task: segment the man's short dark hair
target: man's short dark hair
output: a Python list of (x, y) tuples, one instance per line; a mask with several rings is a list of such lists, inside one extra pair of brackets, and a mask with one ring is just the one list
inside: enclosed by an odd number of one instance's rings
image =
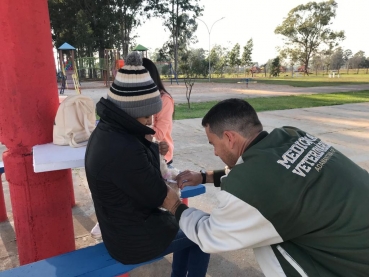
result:
[(215, 134), (221, 139), (224, 131), (234, 131), (239, 133), (244, 137), (249, 137), (254, 135), (262, 131), (263, 127), (258, 117), (256, 112), (252, 106), (246, 101), (239, 99), (232, 98), (230, 99), (224, 100), (218, 103), (210, 109), (204, 117), (202, 121), (202, 126), (205, 127), (209, 126), (210, 131)]

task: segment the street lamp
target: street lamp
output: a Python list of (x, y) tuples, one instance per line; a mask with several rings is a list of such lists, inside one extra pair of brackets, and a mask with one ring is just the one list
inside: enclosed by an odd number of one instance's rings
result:
[(204, 23), (207, 29), (209, 36), (209, 58), (208, 56), (209, 62), (209, 81), (210, 83), (211, 75), (210, 59), (210, 35), (213, 27), (215, 23), (216, 23), (221, 20), (225, 18), (226, 17), (223, 17), (219, 19), (214, 22), (211, 26), (210, 31), (206, 23), (202, 20), (198, 18), (197, 19)]

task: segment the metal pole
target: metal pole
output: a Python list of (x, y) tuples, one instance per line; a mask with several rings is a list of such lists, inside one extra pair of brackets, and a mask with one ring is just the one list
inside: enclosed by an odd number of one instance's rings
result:
[(208, 50), (209, 48), (209, 55), (208, 53), (209, 57), (208, 56), (209, 63), (209, 83), (211, 79), (211, 73), (210, 58), (210, 31), (209, 33), (209, 45)]
[(215, 23), (216, 23), (221, 20), (225, 18), (226, 17), (223, 17), (219, 19), (214, 22), (211, 27), (209, 31), (209, 29), (206, 23), (202, 20), (198, 18), (197, 19), (204, 23), (205, 27), (206, 26), (209, 36), (209, 54), (208, 52), (209, 58), (208, 56), (209, 62), (209, 83), (211, 79), (211, 73), (210, 58), (210, 37), (211, 31)]

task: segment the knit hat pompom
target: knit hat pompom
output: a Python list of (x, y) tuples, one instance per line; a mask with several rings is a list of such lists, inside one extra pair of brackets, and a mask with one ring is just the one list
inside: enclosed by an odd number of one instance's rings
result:
[(131, 53), (124, 59), (125, 65), (138, 66), (142, 66), (143, 62), (142, 63), (142, 59), (140, 55), (137, 51)]
[(162, 105), (162, 101), (157, 87), (147, 70), (142, 65), (142, 58), (138, 52), (130, 52), (125, 59), (125, 63), (123, 67), (119, 69), (113, 83), (108, 92), (107, 99), (113, 103), (118, 107), (134, 118), (144, 117), (156, 114), (161, 111)]

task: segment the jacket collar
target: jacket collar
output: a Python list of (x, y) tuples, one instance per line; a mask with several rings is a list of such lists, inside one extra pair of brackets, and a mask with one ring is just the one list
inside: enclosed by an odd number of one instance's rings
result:
[(259, 142), (266, 137), (269, 133), (266, 131), (261, 131), (258, 135), (247, 147), (244, 152), (245, 152), (250, 148)]
[(105, 98), (101, 98), (99, 102), (97, 103), (96, 107), (97, 113), (100, 117), (100, 120), (111, 127), (115, 129), (122, 130), (135, 135), (143, 136), (147, 134), (155, 134), (154, 130), (142, 124), (122, 110), (116, 106), (111, 102)]
[(241, 164), (244, 162), (243, 157), (248, 149), (255, 145), (265, 138), (269, 133), (267, 131), (263, 131), (258, 134), (258, 135), (248, 146), (243, 153), (238, 159), (236, 163), (236, 165)]

